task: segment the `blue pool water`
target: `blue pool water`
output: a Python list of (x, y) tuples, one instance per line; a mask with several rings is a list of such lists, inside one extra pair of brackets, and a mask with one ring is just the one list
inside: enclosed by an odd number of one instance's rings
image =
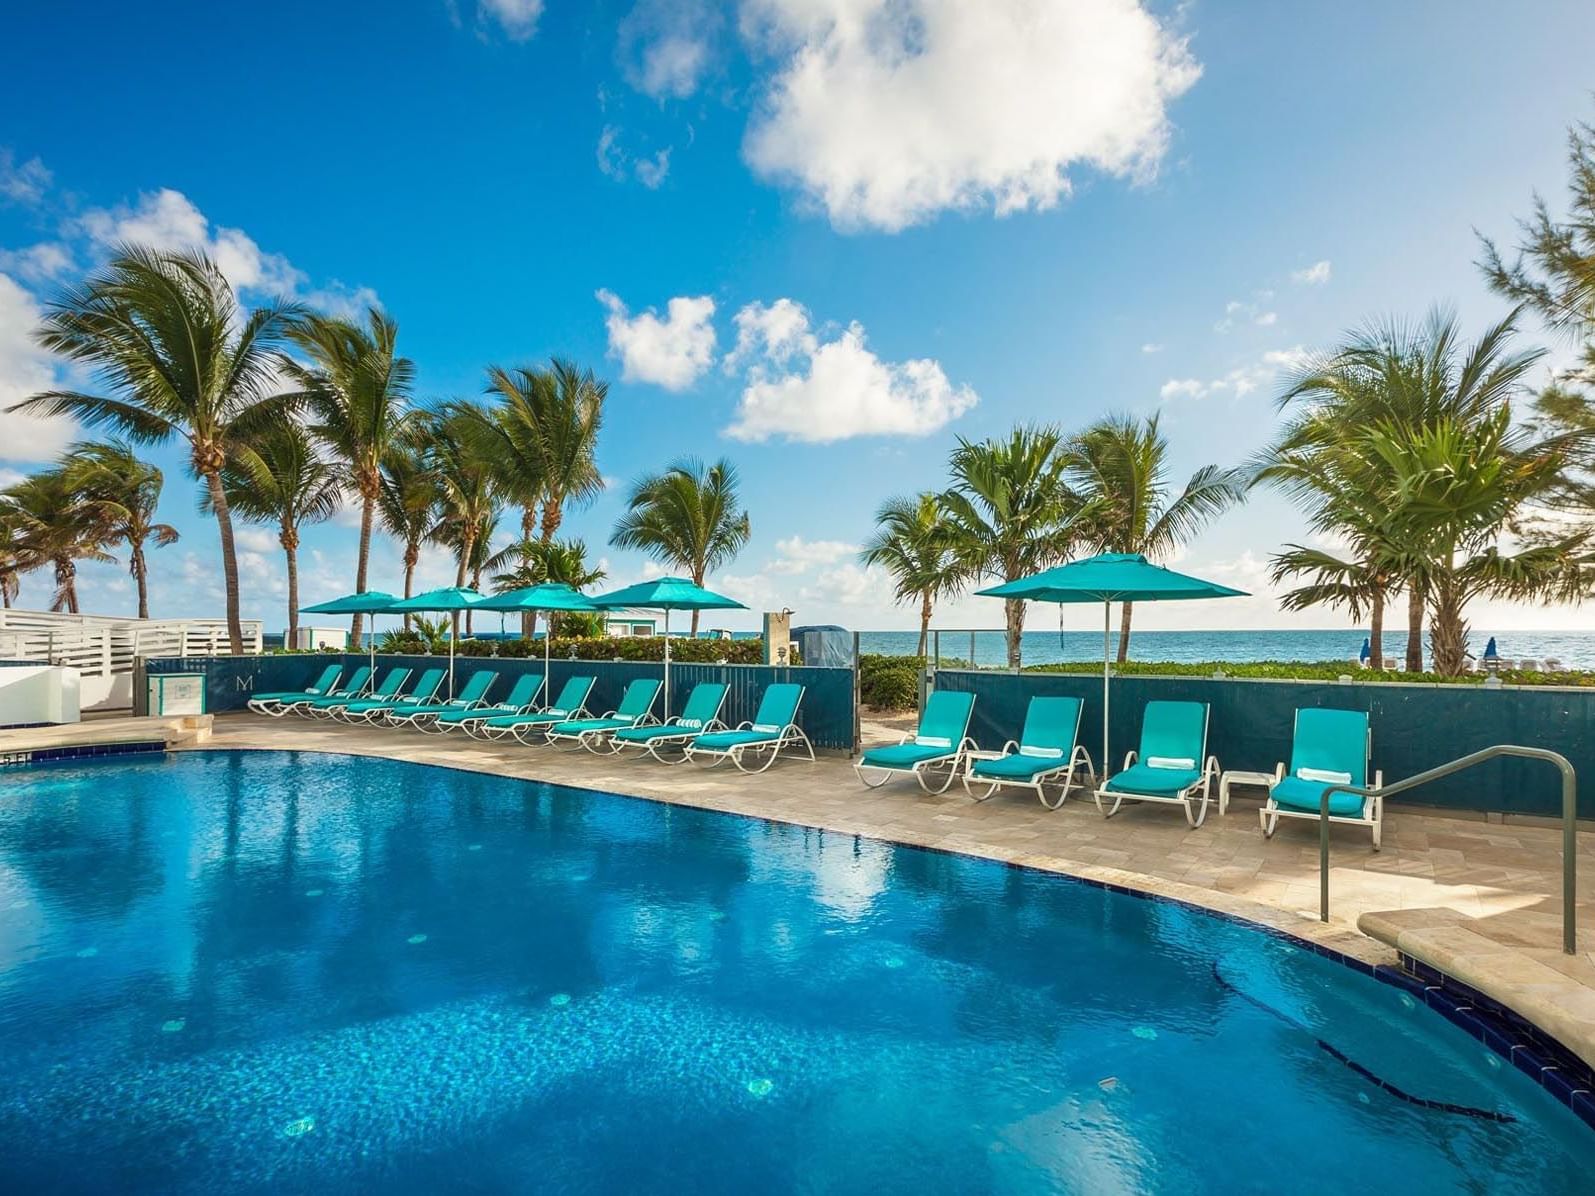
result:
[(982, 861), (636, 800), (385, 761), (284, 753), (215, 753), (5, 771), (0, 781), (0, 1190), (8, 1192), (610, 1192), (777, 1193), (1082, 1192), (1588, 1192), (1595, 1136), (1523, 1076), (1398, 990), (1253, 930), (1180, 907)]

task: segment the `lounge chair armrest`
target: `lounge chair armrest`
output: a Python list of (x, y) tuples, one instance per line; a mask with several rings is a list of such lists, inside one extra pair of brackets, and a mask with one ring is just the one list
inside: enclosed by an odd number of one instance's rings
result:
[(1274, 776), (1275, 784), (1282, 780), (1286, 777), (1287, 766), (1283, 761), (1276, 765), (1274, 772)]
[(1131, 750), (1125, 756), (1121, 771), (1127, 770), (1137, 761), (1138, 754), (1137, 750)]
[(1383, 788), (1383, 777), (1382, 770), (1376, 770), (1374, 774), (1373, 783), (1371, 788), (1375, 790), (1379, 790)]
[(1019, 751), (1020, 745), (1014, 739), (1008, 739), (1002, 746), (998, 754), (1000, 756), (1005, 756)]

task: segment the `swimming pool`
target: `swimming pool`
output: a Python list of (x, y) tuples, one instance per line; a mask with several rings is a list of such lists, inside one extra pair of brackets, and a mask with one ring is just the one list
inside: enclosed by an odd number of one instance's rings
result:
[(396, 1191), (991, 1192), (1588, 1191), (1595, 1136), (1531, 1081), (1405, 994), (1274, 937), (1189, 909), (999, 864), (664, 804), (389, 761), (303, 753), (210, 753), (6, 770), (0, 789), (0, 1191)]

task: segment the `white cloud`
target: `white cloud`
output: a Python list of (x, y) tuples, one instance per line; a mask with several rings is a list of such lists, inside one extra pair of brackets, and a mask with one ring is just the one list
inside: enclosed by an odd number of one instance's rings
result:
[(776, 541), (775, 549), (778, 555), (767, 567), (770, 572), (781, 574), (793, 574), (804, 573), (816, 565), (827, 566), (856, 555), (859, 550), (857, 545), (842, 541), (830, 540), (805, 540), (800, 534)]
[(934, 0), (746, 0), (742, 24), (746, 37), (778, 59), (778, 70), (746, 136), (745, 156), (763, 177), (792, 182), (840, 228), (903, 229), (950, 209), (992, 208), (998, 214), (1054, 207), (1071, 189), (1068, 169), (1081, 165), (1138, 181), (1152, 176), (1170, 141), (1166, 105), (1193, 85), (1202, 72), (1184, 43), (1135, 0), (985, 0), (980, 4)]
[(1160, 343), (1147, 342), (1142, 344), (1140, 348), (1141, 353), (1150, 355), (1162, 352), (1165, 346)]
[(0, 147), (0, 196), (9, 201), (27, 205), (35, 205), (41, 202), (52, 181), (52, 174), (37, 156), (19, 163), (10, 148)]
[(618, 30), (619, 54), (627, 82), (635, 89), (655, 99), (685, 99), (696, 92), (711, 61), (711, 42), (721, 21), (715, 9), (703, 0), (640, 0), (621, 22)]
[(1232, 300), (1226, 304), (1224, 315), (1214, 326), (1214, 330), (1222, 334), (1230, 332), (1238, 323), (1249, 323), (1264, 327), (1271, 326), (1277, 322), (1277, 313), (1263, 307), (1273, 296), (1273, 292), (1265, 290), (1257, 293), (1256, 302)]
[(87, 210), (77, 222), (94, 244), (103, 249), (126, 243), (145, 245), (161, 250), (201, 249), (210, 256), (235, 289), (287, 295), (296, 291), (306, 279), (283, 255), (264, 252), (255, 241), (240, 229), (218, 226), (212, 231), (208, 218), (183, 193), (166, 187), (156, 192), (141, 194), (136, 204)]
[(74, 440), (77, 430), (76, 424), (68, 418), (48, 418), (9, 412), (5, 409), (38, 392), (56, 387), (58, 380), (53, 359), (33, 342), (32, 334), (42, 314), (36, 299), (9, 276), (0, 272), (0, 459), (31, 462), (52, 460)]
[(1326, 259), (1317, 262), (1311, 266), (1291, 273), (1291, 282), (1301, 285), (1324, 285), (1331, 279), (1331, 262)]
[(499, 25), (507, 37), (515, 41), (526, 41), (533, 37), (544, 7), (543, 0), (478, 0), (479, 21), (491, 20)]
[(738, 440), (763, 441), (775, 436), (809, 443), (824, 443), (865, 435), (929, 435), (977, 405), (978, 397), (969, 385), (953, 386), (937, 360), (917, 359), (899, 363), (884, 362), (866, 347), (864, 328), (855, 321), (833, 340), (823, 340), (813, 332), (806, 309), (784, 298), (771, 305), (749, 304), (737, 314), (738, 345), (727, 361), (747, 372), (735, 420), (725, 433)]
[(1241, 398), (1276, 380), (1280, 374), (1299, 368), (1307, 361), (1309, 355), (1301, 345), (1290, 348), (1266, 351), (1255, 361), (1230, 370), (1222, 376), (1206, 381), (1194, 378), (1170, 379), (1162, 385), (1158, 394), (1163, 401), (1186, 399), (1199, 400), (1215, 394), (1230, 394), (1236, 398)]
[(0, 269), (33, 282), (45, 282), (61, 277), (73, 268), (74, 260), (70, 248), (62, 242), (41, 242), (25, 249), (17, 250), (0, 249)]
[(598, 167), (601, 173), (620, 182), (634, 179), (649, 190), (657, 189), (665, 180), (669, 173), (672, 148), (667, 146), (650, 155), (634, 155), (621, 144), (622, 130), (616, 125), (606, 125), (601, 131), (595, 154)]
[(597, 297), (607, 310), (606, 324), (610, 355), (621, 360), (624, 380), (653, 383), (672, 391), (685, 390), (713, 365), (717, 337), (712, 320), (716, 305), (710, 296), (678, 296), (669, 300), (663, 320), (653, 308), (632, 317), (619, 297), (607, 290), (598, 290)]
[(255, 553), (269, 553), (281, 550), (281, 544), (277, 534), (260, 527), (235, 524), (234, 534), (237, 545), (242, 549)]

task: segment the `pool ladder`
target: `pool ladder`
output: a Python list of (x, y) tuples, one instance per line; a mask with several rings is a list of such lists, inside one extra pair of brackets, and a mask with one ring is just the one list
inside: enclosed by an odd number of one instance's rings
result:
[(1345, 784), (1329, 785), (1321, 795), (1319, 819), (1320, 839), (1320, 921), (1329, 922), (1329, 806), (1331, 796), (1337, 793), (1348, 793), (1365, 797), (1377, 796), (1384, 799), (1499, 757), (1513, 757), (1545, 761), (1555, 765), (1561, 773), (1562, 793), (1562, 836), (1563, 952), (1576, 955), (1576, 900), (1577, 794), (1575, 770), (1566, 756), (1548, 749), (1513, 745), (1497, 745), (1471, 753), (1376, 790)]

